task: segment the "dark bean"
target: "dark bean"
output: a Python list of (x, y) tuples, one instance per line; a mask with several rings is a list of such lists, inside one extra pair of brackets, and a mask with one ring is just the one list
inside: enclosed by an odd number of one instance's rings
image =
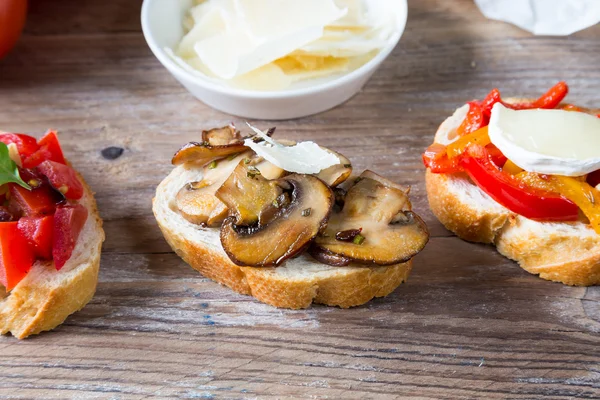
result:
[(122, 147), (119, 147), (111, 146), (102, 150), (101, 153), (104, 158), (110, 160), (114, 160), (118, 158), (123, 154), (124, 150)]

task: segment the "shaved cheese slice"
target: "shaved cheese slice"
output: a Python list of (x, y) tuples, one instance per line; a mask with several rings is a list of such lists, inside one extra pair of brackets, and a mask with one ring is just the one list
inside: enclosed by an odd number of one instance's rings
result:
[(292, 146), (285, 146), (268, 137), (265, 133), (248, 123), (248, 126), (261, 138), (265, 141), (258, 143), (251, 139), (246, 139), (244, 143), (247, 147), (251, 148), (256, 154), (275, 165), (289, 172), (308, 174), (315, 174), (334, 165), (340, 164), (339, 158), (333, 154), (323, 149), (312, 141), (300, 142)]
[(166, 51), (176, 62), (187, 70), (193, 69), (223, 84), (250, 90), (277, 91), (293, 87), (299, 88), (334, 78), (364, 65), (389, 43), (397, 27), (397, 0), (194, 0), (194, 5), (184, 19), (183, 23), (186, 34), (174, 51)]
[(304, 0), (300, 2), (296, 0), (237, 0), (236, 4), (239, 12), (237, 29), (227, 31), (196, 43), (194, 49), (201, 60), (214, 74), (224, 79), (230, 79), (268, 64), (321, 37), (325, 26), (343, 16), (346, 11), (338, 9), (331, 0)]

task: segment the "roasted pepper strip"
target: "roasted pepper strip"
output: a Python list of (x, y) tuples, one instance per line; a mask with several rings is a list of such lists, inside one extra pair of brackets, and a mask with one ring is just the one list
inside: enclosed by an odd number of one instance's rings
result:
[(516, 110), (533, 109), (537, 108), (548, 109), (557, 108), (568, 93), (568, 85), (564, 82), (559, 82), (543, 95), (533, 102), (513, 103), (508, 103), (503, 101), (498, 89), (493, 89), (481, 103), (481, 109), (484, 116), (489, 119), (493, 105), (499, 102), (503, 104), (506, 107)]
[(476, 131), (481, 128), (485, 126), (489, 123), (489, 115), (487, 118), (484, 114), (483, 109), (480, 103), (476, 101), (468, 102), (469, 110), (465, 118), (461, 124), (457, 129), (457, 136), (464, 136)]
[(554, 175), (549, 177), (550, 182), (554, 187), (556, 191), (576, 204), (582, 211), (589, 220), (592, 228), (600, 235), (600, 192), (586, 182), (570, 177)]
[(472, 133), (463, 136), (459, 138), (447, 146), (447, 154), (450, 159), (454, 158), (463, 154), (468, 146), (472, 144), (477, 144), (482, 146), (486, 146), (491, 143), (488, 133), (488, 127), (487, 126), (480, 128)]
[(423, 154), (422, 158), (425, 166), (430, 169), (434, 173), (454, 173), (460, 171), (460, 163), (458, 158), (450, 159), (447, 154), (446, 148), (447, 147), (441, 144), (435, 143), (430, 146), (427, 149)]
[(578, 207), (572, 202), (557, 194), (530, 187), (513, 176), (502, 171), (498, 166), (494, 164), (487, 149), (478, 145), (470, 145), (467, 149), (466, 157), (461, 157), (461, 165), (475, 183), (479, 187), (497, 202), (512, 211), (527, 218), (550, 221), (576, 220), (578, 216)]

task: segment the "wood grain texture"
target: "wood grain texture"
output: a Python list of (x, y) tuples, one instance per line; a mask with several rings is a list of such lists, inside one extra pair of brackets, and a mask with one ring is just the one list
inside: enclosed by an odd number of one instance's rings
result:
[[(390, 296), (351, 310), (321, 307), (300, 311), (278, 310), (232, 292), (198, 275), (175, 256), (162, 238), (151, 214), (150, 201), (157, 183), (170, 171), (169, 158), (182, 143), (197, 138), (201, 129), (240, 120), (210, 109), (192, 98), (151, 55), (140, 32), (138, 0), (32, 0), (26, 32), (15, 51), (0, 63), (0, 128), (40, 134), (50, 127), (60, 130), (65, 152), (95, 190), (107, 233), (97, 294), (89, 305), (56, 330), (21, 342), (11, 337), (0, 337), (0, 398), (88, 398), (92, 399), (199, 398), (333, 398), (356, 399), (432, 398), (546, 399), (600, 398), (600, 288), (574, 288), (539, 280), (496, 253), (492, 247), (465, 243), (450, 235), (427, 209), (420, 153), (430, 143), (437, 125), (459, 105), (497, 86), (508, 95), (536, 96), (560, 79), (570, 82), (571, 101), (600, 108), (600, 25), (565, 38), (534, 37), (506, 24), (484, 20), (471, 1), (409, 0), (409, 23), (399, 46), (360, 94), (341, 107), (317, 116), (277, 123), (280, 137), (317, 141), (350, 157), (359, 171), (367, 167), (413, 188), (414, 205), (430, 226), (433, 237), (425, 251), (417, 257), (411, 279)], [(110, 145), (125, 148), (122, 157), (106, 160), (100, 151)]]

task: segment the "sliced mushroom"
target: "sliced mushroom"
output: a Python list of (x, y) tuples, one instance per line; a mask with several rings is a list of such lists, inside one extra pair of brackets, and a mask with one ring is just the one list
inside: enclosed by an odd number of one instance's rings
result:
[[(216, 128), (202, 133), (203, 142), (190, 142), (183, 146), (174, 156), (171, 164), (178, 165), (186, 163), (191, 163), (199, 165), (204, 165), (216, 159), (222, 158), (249, 150), (244, 144), (244, 140), (249, 137), (242, 137), (232, 124), (221, 128)], [(267, 136), (272, 136), (276, 128), (272, 128), (267, 131)], [(255, 138), (256, 141), (261, 141), (261, 138)]]
[[(236, 223), (241, 210), (233, 209), (239, 204), (248, 204), (247, 200), (237, 199), (230, 204), (233, 215), (225, 219), (221, 229), (221, 242), (225, 251), (233, 262), (238, 265), (253, 266), (277, 266), (287, 259), (303, 251), (306, 247), (326, 225), (329, 216), (334, 202), (334, 197), (330, 188), (314, 176), (293, 174), (274, 181), (256, 180), (259, 184), (267, 186), (273, 182), (282, 190), (278, 198), (282, 198), (282, 204), (277, 204), (277, 211), (270, 216), (267, 221), (259, 221), (250, 225), (242, 225)], [(265, 213), (273, 209), (273, 200), (270, 205), (264, 199), (261, 204), (266, 208), (260, 212)], [(236, 196), (245, 196), (251, 199), (254, 193), (237, 192)], [(271, 193), (271, 188), (267, 187), (264, 191)]]
[(204, 131), (202, 133), (202, 140), (212, 146), (224, 146), (241, 142), (243, 140), (238, 130), (236, 130), (234, 125), (230, 124), (230, 125), (224, 127), (211, 129), (212, 130)]
[(175, 200), (177, 208), (182, 216), (187, 220), (195, 224), (205, 224), (208, 226), (219, 226), (227, 215), (228, 208), (215, 196), (215, 193), (231, 174), (239, 163), (252, 156), (253, 152), (245, 152), (231, 159), (223, 159), (212, 163), (204, 167), (203, 179), (198, 182), (191, 182), (185, 185), (178, 193)]
[[(418, 215), (411, 211), (411, 205), (406, 192), (398, 188), (399, 186), (369, 171), (365, 171), (348, 191), (342, 211), (331, 214), (329, 223), (324, 232), (316, 238), (311, 251), (323, 263), (328, 259), (322, 255), (337, 256), (336, 262), (340, 262), (340, 257), (360, 263), (371, 263), (379, 265), (389, 265), (407, 261), (423, 249), (429, 238), (427, 227)], [(348, 232), (356, 232), (361, 230), (350, 239)]]
[(325, 150), (332, 153), (338, 157), (340, 161), (340, 163), (332, 166), (321, 171), (316, 176), (332, 187), (335, 187), (342, 183), (348, 179), (352, 172), (352, 166), (348, 158), (341, 154), (333, 151), (329, 149), (322, 147)]
[(203, 143), (191, 142), (183, 146), (174, 156), (172, 160), (172, 164), (177, 165), (187, 163), (193, 163), (199, 165), (204, 165), (216, 159), (225, 157), (246, 151), (243, 140), (233, 126), (231, 125), (225, 127), (203, 132)]
[(229, 215), (234, 217), (235, 224), (249, 226), (260, 222), (265, 223), (265, 217), (262, 217), (262, 213), (277, 204), (279, 196), (283, 193), (283, 189), (279, 183), (275, 180), (268, 180), (262, 176), (260, 170), (254, 166), (249, 164), (248, 160), (241, 161), (233, 172), (224, 182), (216, 192), (215, 196), (227, 206), (230, 211)]

